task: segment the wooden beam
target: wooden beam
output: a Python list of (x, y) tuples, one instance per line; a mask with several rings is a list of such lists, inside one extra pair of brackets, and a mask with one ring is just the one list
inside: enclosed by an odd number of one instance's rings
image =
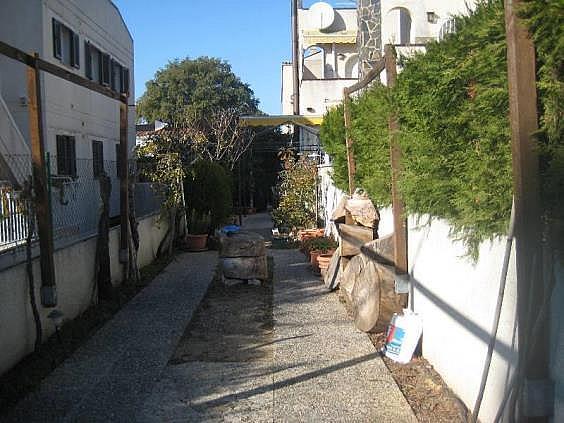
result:
[(128, 252), (129, 246), (129, 210), (128, 189), (129, 185), (128, 181), (129, 175), (128, 132), (127, 134), (128, 124), (128, 109), (126, 104), (120, 104), (120, 137), (119, 152), (120, 174), (120, 244), (119, 259), (124, 267), (124, 280), (127, 279), (129, 262), (129, 256)]
[(349, 195), (353, 195), (355, 188), (355, 183), (356, 167), (354, 153), (354, 142), (351, 135), (351, 102), (350, 95), (345, 88), (343, 91), (343, 103), (344, 117), (345, 137), (347, 160), (348, 179)]
[(82, 77), (66, 69), (29, 54), (10, 45), (0, 41), (0, 54), (23, 63), (32, 68), (43, 71), (68, 81), (105, 96), (127, 104), (128, 100), (126, 94), (119, 93), (107, 87), (90, 80)]
[[(392, 202), (394, 225), (394, 246), (395, 268), (397, 274), (408, 274), (407, 236), (408, 237), (404, 202), (398, 187), (398, 181), (401, 170), (401, 149), (399, 145), (398, 137), (399, 127), (397, 114), (393, 113), (389, 118), (390, 149), (391, 167)], [(386, 44), (385, 49), (385, 64), (387, 83), (388, 88), (393, 88), (396, 84), (397, 78), (396, 57), (392, 46)]]
[(381, 59), (375, 64), (374, 68), (370, 70), (362, 80), (350, 86), (345, 88), (346, 94), (351, 94), (368, 86), (372, 81), (378, 77), (385, 68), (385, 59)]
[(349, 193), (349, 195), (353, 195), (355, 188), (356, 165), (354, 151), (354, 141), (351, 135), (351, 102), (350, 95), (355, 92), (368, 86), (372, 81), (378, 77), (384, 68), (385, 64), (384, 60), (380, 59), (375, 66), (362, 80), (351, 86), (343, 89), (344, 124), (345, 128), (345, 136), (347, 159)]
[[(530, 380), (542, 380), (548, 378), (548, 324), (539, 324), (540, 330), (533, 334), (530, 328), (542, 306), (545, 293), (541, 265), (543, 261), (540, 235), (542, 231), (541, 218), (539, 176), (538, 147), (533, 135), (538, 130), (535, 55), (534, 45), (526, 29), (518, 17), (517, 12), (520, 6), (521, 0), (505, 0), (505, 16), (507, 47), (508, 78), (510, 107), (510, 122), (512, 137), (513, 182), (515, 211), (515, 236), (518, 303), (518, 340), (520, 359), (525, 363), (524, 376)], [(524, 407), (519, 407), (524, 415), (516, 417), (521, 421), (524, 416), (529, 421), (542, 422), (547, 421), (546, 415), (535, 415), (527, 410), (527, 401), (524, 401)], [(523, 352), (528, 350), (528, 345), (535, 345), (528, 357), (522, 357)], [(531, 337), (535, 337), (534, 343)]]
[(44, 135), (42, 117), (42, 108), (40, 75), (39, 70), (35, 61), (36, 66), (27, 68), (28, 111), (31, 143), (33, 183), (34, 187), (34, 200), (38, 231), (40, 248), (41, 290), (41, 302), (46, 307), (53, 307), (57, 306), (56, 291), (52, 218), (48, 191), (45, 155)]

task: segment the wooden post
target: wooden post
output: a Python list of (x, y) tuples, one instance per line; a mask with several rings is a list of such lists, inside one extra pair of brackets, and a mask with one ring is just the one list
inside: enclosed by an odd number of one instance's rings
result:
[[(405, 209), (403, 200), (398, 188), (398, 178), (401, 171), (401, 150), (399, 145), (398, 136), (399, 127), (397, 114), (393, 113), (389, 118), (390, 146), (392, 194), (392, 201), (394, 225), (394, 248), (395, 266), (396, 274), (408, 274), (407, 237), (407, 219), (405, 213)], [(392, 89), (395, 86), (397, 78), (396, 57), (391, 45), (385, 45), (385, 66), (386, 70), (387, 86)]]
[(346, 87), (343, 91), (344, 127), (345, 125), (345, 136), (347, 159), (348, 171), (348, 175), (349, 195), (353, 195), (355, 188), (355, 181), (356, 167), (354, 153), (354, 142), (351, 136), (351, 114), (350, 95), (349, 91)]
[(128, 252), (129, 244), (129, 223), (128, 184), (129, 171), (128, 136), (127, 132), (128, 122), (128, 115), (127, 104), (120, 103), (120, 137), (119, 158), (121, 174), (120, 175), (120, 244), (119, 259), (123, 266), (124, 281), (127, 279), (129, 266), (129, 256)]
[[(515, 235), (518, 301), (518, 342), (521, 362), (525, 366), (523, 376), (529, 381), (545, 381), (548, 377), (548, 333), (546, 324), (539, 324), (540, 330), (533, 334), (531, 328), (542, 306), (544, 295), (540, 236), (541, 232), (539, 184), (539, 167), (536, 143), (532, 135), (538, 129), (535, 57), (534, 45), (527, 31), (517, 16), (520, 0), (505, 0), (505, 13), (510, 111), (510, 120), (512, 135), (513, 180), (515, 211)], [(528, 417), (527, 421), (547, 421), (546, 415), (549, 411), (531, 410), (527, 401), (528, 389), (524, 389), (524, 397), (519, 418)], [(523, 357), (528, 345), (535, 345), (528, 357)], [(529, 337), (535, 337), (535, 342)]]
[(34, 67), (27, 66), (28, 107), (32, 158), (32, 168), (35, 197), (35, 210), (36, 214), (40, 248), (41, 286), (41, 304), (46, 307), (53, 307), (57, 305), (53, 236), (52, 218), (48, 193), (47, 172), (45, 161), (45, 150), (42, 115), (40, 75), (36, 61)]

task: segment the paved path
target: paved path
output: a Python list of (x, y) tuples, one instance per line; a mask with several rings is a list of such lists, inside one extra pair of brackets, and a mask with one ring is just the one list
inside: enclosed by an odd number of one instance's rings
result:
[[(272, 350), (257, 359), (235, 362), (198, 361), (173, 365), (167, 364), (180, 337), (209, 283), (216, 261), (213, 253), (183, 255), (127, 306), (90, 341), (46, 380), (39, 392), (20, 403), (11, 421), (28, 422), (38, 421), (197, 422), (415, 422), (413, 413), (366, 335), (356, 330), (335, 295), (326, 291), (317, 277), (313, 276), (303, 256), (295, 250), (271, 250), (275, 263), (274, 286), (274, 331), (270, 343), (258, 347)], [(270, 221), (264, 214), (246, 218), (246, 227), (267, 234)]]
[(193, 313), (202, 299), (213, 276), (217, 263), (216, 252), (180, 254), (153, 282), (134, 298), (84, 345), (49, 376), (42, 384), (39, 390), (20, 402), (11, 415), (0, 417), (1, 421), (22, 423), (43, 422), (131, 422), (138, 409), (145, 401), (164, 369)]

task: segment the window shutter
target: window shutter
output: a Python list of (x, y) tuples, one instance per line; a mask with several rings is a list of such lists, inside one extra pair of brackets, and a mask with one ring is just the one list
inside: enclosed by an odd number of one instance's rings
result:
[(76, 153), (75, 146), (75, 138), (73, 137), (67, 136), (68, 141), (69, 151), (68, 157), (69, 155), (69, 170), (70, 170), (69, 174), (74, 177), (78, 176), (77, 175)]
[(104, 171), (103, 147), (103, 143), (100, 141), (92, 140), (93, 166), (93, 172), (95, 178), (101, 176)]
[(62, 49), (61, 28), (61, 24), (54, 17), (52, 20), (53, 42), (53, 54), (55, 58), (61, 59), (62, 57)]
[(66, 161), (66, 156), (65, 141), (64, 136), (58, 135), (56, 136), (57, 150), (57, 175), (65, 175), (66, 173), (65, 165)]
[(116, 83), (116, 76), (117, 66), (117, 62), (112, 59), (111, 58), (110, 65), (110, 71), (111, 69), (110, 76), (110, 81), (111, 87), (113, 90), (117, 90)]
[(84, 43), (85, 66), (85, 74), (86, 78), (92, 80), (92, 60), (90, 47), (90, 43), (86, 41)]
[(129, 94), (129, 69), (123, 67), (122, 70), (121, 84), (120, 91), (125, 94)]
[(110, 58), (109, 54), (102, 53), (101, 55), (102, 61), (101, 59), (102, 65), (102, 84), (107, 85), (109, 85), (110, 81)]
[(80, 66), (80, 53), (79, 36), (78, 34), (71, 31), (71, 65), (72, 66), (78, 69)]

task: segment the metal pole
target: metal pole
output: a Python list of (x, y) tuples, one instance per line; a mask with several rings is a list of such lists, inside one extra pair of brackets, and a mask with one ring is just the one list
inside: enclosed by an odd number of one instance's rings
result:
[(300, 115), (300, 101), (299, 78), (300, 55), (299, 48), (298, 18), (298, 0), (292, 0), (292, 53), (293, 75), (293, 115)]
[(27, 66), (27, 80), (30, 134), (32, 155), (32, 168), (35, 197), (35, 208), (37, 219), (40, 250), (41, 284), (40, 296), (42, 305), (46, 307), (55, 307), (57, 303), (53, 237), (52, 219), (47, 182), (47, 173), (45, 159), (45, 149), (44, 132), (42, 118), (42, 108), (40, 74), (36, 60), (33, 67)]

